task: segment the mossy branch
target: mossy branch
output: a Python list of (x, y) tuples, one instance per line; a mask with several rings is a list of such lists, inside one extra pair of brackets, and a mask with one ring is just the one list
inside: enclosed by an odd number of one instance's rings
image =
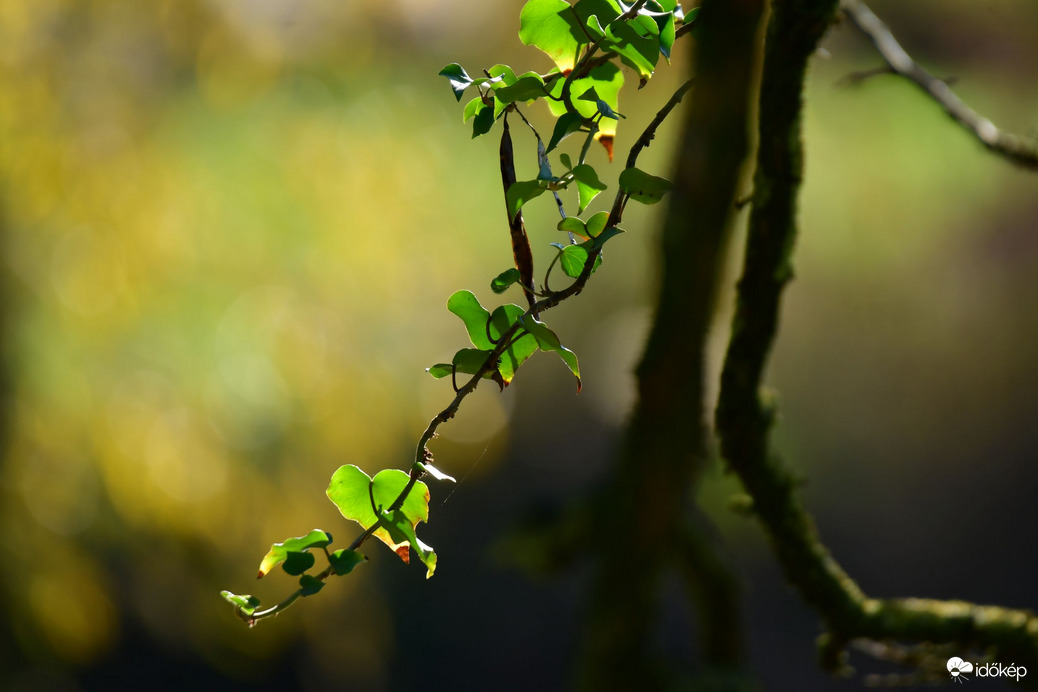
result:
[(808, 60), (837, 13), (838, 0), (776, 0), (769, 23), (760, 95), (758, 155), (743, 272), (739, 282), (736, 311), (722, 376), (716, 421), (723, 456), (752, 498), (754, 512), (768, 536), (785, 575), (811, 607), (818, 611), (829, 633), (823, 638), (821, 650), (824, 665), (833, 670), (842, 668), (846, 647), (855, 640), (955, 643), (965, 648), (989, 648), (1001, 660), (1038, 669), (1038, 621), (1031, 612), (965, 603), (917, 599), (870, 599), (846, 573), (820, 540), (813, 521), (798, 497), (798, 479), (770, 447), (769, 432), (774, 419), (773, 407), (761, 391), (762, 377), (777, 328), (782, 290), (792, 276), (792, 253), (796, 236), (796, 211), (804, 161), (801, 134), (802, 95)]

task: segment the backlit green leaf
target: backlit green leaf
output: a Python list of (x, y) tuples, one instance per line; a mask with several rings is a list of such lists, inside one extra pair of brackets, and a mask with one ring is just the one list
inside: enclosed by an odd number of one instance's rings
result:
[(601, 99), (600, 98), (595, 88), (591, 87), (586, 90), (578, 96), (578, 99), (585, 101), (596, 102)]
[(290, 552), (302, 552), (311, 548), (322, 548), (332, 542), (332, 536), (328, 533), (319, 529), (315, 529), (305, 536), (288, 539), (282, 543), (275, 543), (264, 557), (259, 568), (258, 578), (261, 578), (267, 574), (276, 566), (285, 560)]
[(465, 107), (463, 113), (463, 122), (466, 123), (475, 116), (477, 112), (483, 105), (482, 97), (478, 96), (468, 102)]
[[(456, 372), (465, 374), (474, 375), (481, 369), (490, 353), (490, 350), (470, 349), (461, 349), (455, 355), (452, 361), (452, 364)], [(484, 375), (484, 377), (490, 378), (494, 369)]]
[[(404, 511), (384, 511), (382, 520), (383, 525), (398, 544), (408, 546), (414, 550), (427, 569), (426, 578), (431, 578), (435, 572), (437, 561), (437, 556), (432, 548), (418, 539), (415, 533), (414, 525)], [(405, 562), (409, 562), (409, 557), (402, 557)]]
[(600, 235), (603, 230), (604, 230), (609, 218), (609, 213), (604, 211), (600, 211), (590, 217), (586, 223), (586, 235), (589, 237), (594, 238)]
[[(519, 367), (537, 350), (536, 340), (528, 334), (524, 334), (520, 338), (516, 339), (502, 355), (498, 365), (498, 372), (506, 385), (510, 383)], [(507, 304), (497, 307), (492, 316), (490, 328), (491, 336), (498, 341), (526, 311), (516, 304)]]
[(587, 164), (579, 164), (572, 171), (577, 182), (579, 202), (578, 214), (583, 212), (595, 197), (608, 187), (600, 181), (594, 168)]
[[(408, 483), (408, 474), (396, 469), (383, 470), (371, 478), (355, 465), (344, 465), (334, 473), (326, 494), (346, 519), (357, 522), (365, 530), (375, 525), (381, 513), (390, 507)], [(429, 490), (423, 482), (417, 481), (400, 509), (413, 528), (419, 521), (428, 521)], [(394, 539), (384, 526), (380, 525), (372, 534), (389, 546), (406, 562), (408, 558), (408, 542)]]
[(559, 261), (560, 266), (566, 274), (572, 278), (576, 278), (580, 276), (588, 257), (587, 251), (579, 245), (571, 245), (563, 247)]
[(574, 6), (574, 11), (585, 25), (591, 15), (595, 15), (600, 25), (605, 28), (609, 44), (602, 47), (620, 54), (623, 62), (636, 70), (643, 79), (651, 76), (659, 55), (659, 42), (655, 36), (643, 36), (633, 27), (627, 23), (616, 21), (622, 11), (612, 0), (580, 0)]
[(487, 323), (490, 318), (490, 312), (483, 307), (473, 293), (467, 290), (459, 290), (450, 296), (447, 302), (447, 307), (450, 312), (461, 318), (464, 323), (471, 342), (478, 349), (491, 350), (494, 345), (487, 336)]
[(238, 595), (226, 590), (222, 590), (220, 595), (228, 602), (240, 608), (242, 615), (251, 616), (260, 604), (260, 600), (252, 595)]
[(549, 56), (563, 73), (574, 68), (581, 44), (588, 42), (580, 26), (576, 26), (568, 3), (563, 0), (529, 0), (521, 11), (519, 37), (523, 44), (535, 46)]
[(668, 61), (670, 60), (672, 47), (676, 37), (676, 32), (675, 19), (673, 14), (668, 14), (665, 23), (660, 27), (659, 34), (659, 41), (660, 51)]
[(512, 84), (495, 91), (495, 96), (504, 103), (510, 103), (518, 101), (527, 101), (545, 96), (546, 92), (544, 80), (536, 72), (529, 72), (522, 75)]
[(453, 373), (453, 368), (451, 364), (439, 363), (425, 370), (432, 376), (437, 379), (449, 376)]
[(559, 222), (557, 226), (557, 230), (568, 232), (583, 238), (589, 238), (588, 228), (582, 220), (576, 217), (567, 217)]
[(590, 33), (596, 40), (605, 36), (605, 30), (596, 15), (591, 15), (587, 18), (586, 25)]
[[(624, 83), (623, 75), (619, 67), (611, 61), (593, 68), (588, 75), (572, 82), (571, 93), (573, 97), (573, 105), (583, 118), (590, 119), (598, 113), (597, 102), (579, 100), (578, 96), (591, 88), (614, 110), (619, 110), (618, 101), (618, 94)], [(596, 137), (616, 135), (616, 121), (606, 120), (600, 123), (600, 131)], [(565, 104), (552, 99), (546, 99), (545, 102), (553, 114), (558, 117), (567, 112)], [(558, 79), (551, 86), (551, 95), (557, 99), (561, 97), (564, 80)]]
[(492, 79), (489, 83), (495, 90), (515, 84), (517, 78), (514, 72), (510, 66), (502, 64), (497, 64), (490, 68), (488, 71)]

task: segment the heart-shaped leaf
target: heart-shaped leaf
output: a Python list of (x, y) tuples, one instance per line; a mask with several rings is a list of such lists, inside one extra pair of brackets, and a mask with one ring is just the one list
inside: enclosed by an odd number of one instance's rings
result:
[(373, 535), (393, 549), (404, 562), (409, 562), (410, 539), (400, 540), (400, 522), (406, 522), (412, 534), (417, 523), (428, 521), (429, 490), (423, 482), (417, 481), (392, 520), (392, 532), (386, 525), (385, 513), (407, 485), (409, 480), (408, 474), (396, 469), (383, 470), (371, 478), (355, 465), (344, 465), (334, 473), (326, 494), (345, 518), (356, 522), (366, 529), (379, 524)]

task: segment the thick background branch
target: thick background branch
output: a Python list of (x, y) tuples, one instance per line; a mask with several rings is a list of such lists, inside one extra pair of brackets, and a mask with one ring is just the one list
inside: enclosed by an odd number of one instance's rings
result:
[[(639, 397), (616, 472), (601, 500), (597, 525), (604, 544), (596, 547), (600, 560), (586, 632), (583, 673), (586, 686), (593, 689), (657, 688), (650, 649), (658, 607), (661, 576), (691, 541), (700, 552), (714, 548), (703, 535), (687, 536), (690, 494), (705, 462), (704, 395), (704, 342), (712, 318), (725, 234), (733, 213), (732, 203), (748, 148), (751, 89), (759, 47), (757, 31), (764, 11), (763, 0), (706, 1), (697, 20), (704, 28), (692, 56), (697, 74), (691, 106), (686, 114), (662, 240), (661, 275), (654, 326), (637, 373)], [(712, 642), (706, 656), (713, 667), (737, 668), (743, 656), (737, 585), (716, 558), (709, 570), (680, 565), (695, 572), (688, 581), (691, 596), (714, 600), (701, 610), (702, 638)]]
[[(724, 456), (753, 499), (753, 508), (768, 535), (787, 579), (798, 588), (805, 601), (819, 612), (832, 634), (823, 639), (823, 663), (834, 669), (841, 666), (845, 646), (854, 639), (955, 642), (965, 647), (992, 648), (998, 660), (1034, 668), (1038, 663), (1038, 622), (1030, 612), (956, 602), (911, 599), (869, 600), (832, 557), (818, 537), (812, 520), (797, 496), (797, 478), (770, 449), (769, 432), (775, 413), (759, 388), (777, 326), (781, 291), (792, 276), (791, 258), (796, 232), (796, 205), (802, 174), (801, 101), (807, 62), (836, 12), (836, 0), (809, 2), (788, 0), (775, 3), (769, 26), (762, 81), (759, 120), (760, 139), (743, 276), (739, 282), (737, 308), (723, 374), (717, 421)], [(1038, 683), (1033, 677), (1024, 684)]]

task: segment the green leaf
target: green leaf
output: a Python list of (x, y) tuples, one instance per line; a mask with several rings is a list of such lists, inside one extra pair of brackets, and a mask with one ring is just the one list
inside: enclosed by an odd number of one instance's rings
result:
[(447, 307), (450, 312), (461, 318), (464, 323), (471, 342), (478, 349), (488, 350), (493, 349), (494, 345), (487, 336), (487, 323), (490, 318), (490, 312), (483, 307), (473, 293), (467, 290), (459, 290), (450, 296), (447, 302)]
[(542, 194), (546, 191), (547, 187), (542, 187), (540, 181), (536, 180), (529, 181), (520, 181), (511, 185), (506, 193), (506, 201), (508, 212), (511, 218), (515, 217), (526, 203)]
[(493, 79), (489, 82), (492, 88), (497, 89), (512, 85), (518, 80), (511, 67), (503, 64), (496, 64), (487, 71)]
[(453, 373), (453, 368), (452, 364), (438, 363), (425, 370), (432, 376), (437, 379), (449, 376)]
[(569, 155), (565, 153), (561, 153), (559, 156), (560, 161), (567, 170), (572, 170), (573, 166)]
[(503, 293), (513, 284), (519, 281), (521, 277), (518, 269), (513, 267), (503, 272), (492, 280), (490, 286), (493, 292), (497, 294)]
[(329, 555), (328, 559), (336, 575), (341, 576), (348, 574), (358, 565), (369, 559), (364, 555), (356, 551), (347, 549), (341, 549), (335, 551)]
[(313, 566), (315, 562), (314, 554), (307, 552), (299, 552), (293, 551), (288, 553), (282, 565), (282, 567), (286, 573), (295, 576), (301, 575)]
[(492, 128), (495, 118), (495, 112), (493, 106), (482, 105), (478, 110), (473, 120), (473, 130), (472, 139), (487, 133)]
[(304, 574), (300, 578), (299, 582), (300, 586), (300, 595), (304, 597), (310, 596), (316, 594), (325, 586), (324, 582), (311, 575)]
[(571, 216), (561, 220), (557, 226), (557, 230), (568, 232), (586, 239), (589, 235), (588, 228), (582, 220), (576, 217)]
[[(644, 36), (630, 24), (614, 21), (617, 14), (609, 18), (606, 28), (607, 43), (604, 47), (619, 54), (623, 62), (637, 71), (642, 79), (646, 80), (651, 77), (660, 53), (658, 36), (652, 35)], [(604, 0), (580, 0), (575, 7), (578, 13), (586, 12), (583, 6), (593, 7), (612, 4)], [(599, 19), (604, 21), (604, 15), (598, 11)]]
[(463, 122), (466, 123), (475, 116), (477, 112), (483, 105), (482, 97), (478, 96), (468, 102), (465, 107), (463, 113)]
[(505, 104), (519, 101), (527, 101), (545, 96), (547, 92), (543, 78), (535, 72), (527, 72), (519, 77), (513, 84), (496, 90), (494, 95)]
[[(432, 548), (418, 539), (415, 533), (414, 526), (405, 512), (399, 511), (385, 511), (382, 516), (383, 525), (396, 542), (410, 546), (417, 554), (419, 558), (427, 568), (426, 579), (431, 578), (436, 570), (437, 556)], [(404, 558), (404, 562), (409, 562), (409, 558)]]
[(663, 178), (651, 175), (634, 166), (623, 171), (619, 177), (619, 185), (622, 190), (633, 199), (644, 204), (654, 204), (659, 202), (672, 186), (671, 182)]
[[(381, 513), (389, 508), (406, 486), (409, 478), (408, 474), (396, 469), (383, 470), (371, 478), (355, 465), (344, 465), (334, 473), (326, 494), (346, 519), (357, 522), (364, 530), (374, 526), (379, 520)], [(400, 509), (412, 526), (428, 520), (429, 489), (423, 482), (417, 481)], [(396, 552), (406, 563), (409, 559), (408, 542), (395, 539), (383, 524), (372, 533)]]
[(587, 250), (579, 245), (570, 245), (568, 246), (561, 246), (561, 255), (559, 259), (560, 266), (567, 275), (572, 278), (579, 277), (588, 258)]
[(521, 11), (519, 37), (523, 44), (535, 46), (549, 56), (564, 73), (574, 67), (582, 43), (588, 42), (580, 26), (576, 26), (568, 3), (563, 0), (529, 0)]
[(556, 122), (554, 129), (547, 148), (548, 153), (553, 150), (568, 136), (581, 128), (583, 120), (579, 114), (566, 112), (561, 115)]
[(608, 187), (600, 181), (594, 168), (587, 164), (581, 164), (573, 168), (572, 172), (577, 182), (579, 201), (578, 214), (583, 212), (595, 197)]
[(443, 68), (438, 74), (447, 77), (457, 100), (460, 102), (462, 95), (467, 88), (471, 85), (473, 81), (461, 66), (457, 63), (451, 63)]
[(669, 62), (671, 55), (672, 47), (676, 38), (676, 32), (675, 19), (673, 13), (668, 13), (665, 23), (659, 28), (659, 41), (660, 51)]
[[(530, 334), (525, 334), (513, 342), (503, 353), (498, 364), (498, 371), (505, 385), (510, 383), (519, 367), (537, 350), (537, 342)], [(519, 319), (526, 311), (519, 306), (514, 304), (505, 304), (495, 309), (491, 319), (490, 329), (491, 335), (495, 340), (499, 340)]]
[(259, 569), (258, 578), (262, 578), (272, 569), (285, 560), (290, 552), (302, 552), (314, 547), (321, 548), (332, 542), (332, 536), (323, 530), (315, 529), (305, 536), (288, 539), (282, 543), (274, 543), (263, 559)]
[[(654, 18), (652, 13), (643, 8), (634, 19), (628, 23), (640, 36), (646, 37), (653, 36), (658, 37), (660, 32), (660, 27)], [(665, 13), (658, 13), (662, 16)]]
[(222, 590), (221, 595), (226, 601), (239, 608), (242, 614), (246, 616), (251, 616), (260, 605), (260, 600), (252, 595), (238, 595), (226, 590)]
[[(470, 349), (462, 349), (455, 353), (452, 364), (456, 372), (465, 374), (474, 375), (481, 369), (490, 353), (490, 350)], [(483, 376), (489, 379), (494, 371), (492, 370)]]
[(428, 473), (437, 480), (442, 481), (449, 481), (455, 483), (457, 482), (455, 478), (441, 471), (431, 464), (426, 464), (418, 461), (418, 466), (424, 471)]
[(600, 211), (590, 217), (586, 223), (586, 236), (593, 238), (598, 237), (605, 228), (609, 218), (609, 213), (604, 211)]
[(602, 25), (597, 16), (592, 14), (587, 18), (586, 25), (589, 30), (589, 32), (596, 40), (605, 36), (605, 30)]
[(558, 336), (542, 322), (531, 316), (524, 316), (522, 320), (523, 327), (536, 339), (539, 347), (543, 351), (553, 351), (557, 353), (576, 378), (577, 382), (577, 393), (581, 391), (582, 386), (577, 358), (575, 353), (561, 345)]
[[(584, 93), (593, 87), (600, 99), (605, 101), (614, 110), (618, 110), (618, 94), (624, 83), (624, 77), (619, 67), (612, 62), (607, 62), (592, 69), (587, 76), (574, 80), (571, 87), (571, 94), (576, 95)], [(592, 119), (598, 112), (597, 102), (583, 101), (575, 97), (572, 103), (583, 119)], [(616, 135), (616, 121), (607, 120), (599, 123), (600, 131), (595, 137)], [(553, 115), (559, 117), (568, 111), (564, 103), (548, 98), (546, 102)], [(561, 98), (564, 80), (558, 79), (551, 86), (551, 94), (556, 99)]]
[(659, 55), (659, 42), (655, 36), (642, 36), (631, 24), (615, 21), (623, 11), (612, 0), (581, 0), (574, 5), (573, 9), (585, 25), (592, 14), (599, 20), (599, 25), (604, 27), (608, 40), (603, 48), (618, 53), (624, 63), (635, 69), (644, 80), (651, 76)]
[(600, 98), (595, 88), (591, 86), (577, 98), (584, 101), (596, 102), (600, 100)]

